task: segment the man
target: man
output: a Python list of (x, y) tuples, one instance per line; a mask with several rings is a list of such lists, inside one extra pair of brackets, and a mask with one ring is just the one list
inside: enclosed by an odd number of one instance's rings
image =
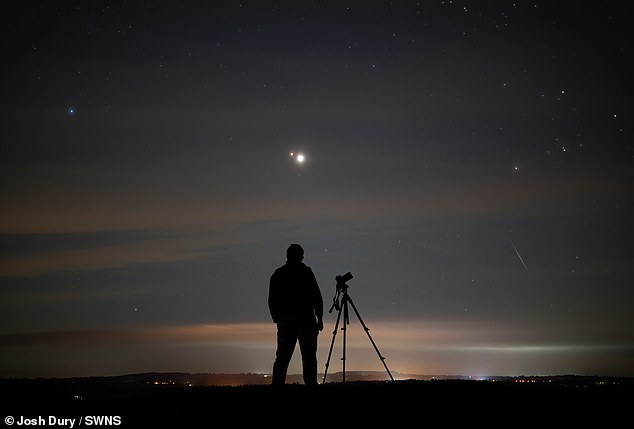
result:
[(277, 325), (277, 346), (276, 357), (273, 367), (273, 385), (284, 385), (288, 367), (297, 342), (299, 342), (302, 359), (304, 385), (317, 385), (317, 342), (318, 332), (323, 329), (323, 302), (321, 293), (314, 274), (311, 269), (303, 263), (304, 251), (299, 244), (291, 244), (287, 250), (287, 259), (286, 264), (276, 269), (270, 279), (268, 303), (272, 319)]

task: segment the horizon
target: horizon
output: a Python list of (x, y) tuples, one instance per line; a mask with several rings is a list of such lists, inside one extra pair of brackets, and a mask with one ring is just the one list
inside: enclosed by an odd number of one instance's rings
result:
[[(329, 375), (324, 383), (323, 378), (324, 373), (318, 371), (318, 384), (341, 384), (359, 382), (384, 382), (389, 383), (407, 381), (511, 381), (520, 383), (529, 382), (541, 382), (550, 383), (554, 381), (563, 382), (567, 380), (593, 380), (599, 384), (611, 380), (634, 380), (632, 376), (612, 376), (596, 374), (592, 375), (582, 374), (531, 374), (509, 375), (496, 374), (477, 376), (458, 374), (414, 374), (391, 371), (393, 380), (386, 371), (373, 370), (369, 371), (360, 370), (356, 371), (346, 371), (344, 383), (342, 370)], [(0, 381), (59, 381), (68, 380), (99, 381), (114, 379), (124, 380), (125, 383), (133, 382), (161, 386), (165, 385), (194, 387), (219, 386), (270, 385), (272, 373), (195, 373), (176, 371), (166, 372), (146, 372), (105, 375), (95, 375), (60, 377), (0, 377)], [(303, 385), (303, 375), (299, 373), (287, 373), (287, 384)]]
[[(21, 372), (12, 372), (8, 366), (0, 370), (0, 377), (34, 377), (111, 376), (128, 373), (169, 372), (241, 374), (250, 373), (265, 374), (272, 371), (272, 362), (275, 352), (275, 325), (271, 323), (252, 324), (217, 324), (174, 326), (164, 328), (150, 327), (32, 333), (0, 336), (0, 343), (7, 351), (16, 350), (21, 354)], [(391, 371), (410, 374), (451, 374), (475, 377), (572, 374), (594, 376), (630, 377), (626, 348), (620, 349), (610, 345), (594, 346), (567, 344), (509, 344), (505, 337), (513, 338), (515, 331), (507, 327), (503, 333), (493, 324), (484, 324), (477, 330), (472, 323), (376, 323), (364, 320)], [(381, 362), (360, 324), (352, 318), (348, 328), (346, 371), (384, 371)], [(332, 338), (332, 328), (326, 316), (324, 330), (318, 338), (318, 371), (323, 371)], [(580, 366), (573, 369), (569, 362), (584, 362), (575, 355), (584, 355), (587, 360), (594, 363), (597, 357), (609, 357), (616, 352), (626, 353), (623, 360), (605, 360), (601, 370)], [(340, 327), (333, 345), (329, 371), (337, 372), (341, 369), (342, 332)], [(65, 368), (57, 372), (41, 372), (42, 364), (38, 347), (47, 353), (47, 368)], [(289, 372), (302, 372), (298, 347), (289, 366)], [(545, 369), (542, 363), (545, 357), (556, 363)], [(142, 360), (130, 361), (126, 356), (143, 356)], [(119, 363), (119, 368), (103, 371), (98, 368), (113, 367)], [(118, 362), (113, 362), (113, 356), (122, 356)], [(10, 361), (12, 355), (5, 355), (4, 359)], [(215, 369), (208, 362), (216, 362)]]
[[(410, 373), (501, 374), (593, 374), (634, 377), (634, 148), (631, 26), (634, 10), (629, 2), (462, 1), (243, 2), (220, 0), (173, 5), (169, 2), (11, 2), (5, 13), (9, 23), (1, 29), (7, 66), (2, 69), (0, 199), (0, 375), (63, 376), (174, 370), (193, 372), (271, 372), (277, 334), (267, 306), (269, 280), (291, 243), (300, 243), (320, 286), (324, 304), (324, 330), (319, 336), (318, 371), (326, 361), (336, 314), (328, 313), (337, 275), (352, 272), (349, 292), (391, 370)], [(383, 369), (356, 317), (350, 318), (347, 370)], [(341, 365), (341, 334), (337, 335), (329, 372)], [(288, 371), (300, 372), (299, 348)]]

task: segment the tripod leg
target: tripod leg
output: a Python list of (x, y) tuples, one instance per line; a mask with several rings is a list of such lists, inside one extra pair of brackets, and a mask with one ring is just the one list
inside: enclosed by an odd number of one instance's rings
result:
[(346, 363), (346, 348), (347, 330), (347, 326), (349, 323), (349, 315), (348, 310), (347, 301), (344, 296), (344, 298), (342, 301), (342, 306), (344, 313), (344, 320), (342, 325), (343, 335), (343, 341), (342, 364), (342, 383), (345, 383)]
[(333, 335), (326, 364), (325, 365), (325, 369), (323, 377), (322, 384), (325, 383), (330, 361), (333, 348), (340, 320), (342, 309), (340, 306), (338, 313), (335, 326), (333, 331)]
[[(391, 380), (394, 381), (393, 377), (390, 371), (385, 362), (386, 358), (381, 355), (377, 346), (371, 336), (369, 332), (369, 328), (365, 324), (362, 319), (358, 311), (351, 298), (346, 294), (346, 303), (350, 302), (355, 313), (372, 344), (375, 350), (387, 372)], [(345, 336), (345, 330), (344, 333)]]

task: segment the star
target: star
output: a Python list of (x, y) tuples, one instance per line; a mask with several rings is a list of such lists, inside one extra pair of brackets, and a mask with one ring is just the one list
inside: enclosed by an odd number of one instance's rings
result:
[(69, 106), (67, 110), (68, 115), (70, 116), (74, 116), (76, 113), (76, 107), (72, 106)]

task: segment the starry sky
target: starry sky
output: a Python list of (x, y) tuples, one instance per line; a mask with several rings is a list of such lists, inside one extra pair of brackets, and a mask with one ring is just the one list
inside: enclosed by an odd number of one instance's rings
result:
[[(201, 2), (137, 1), (24, 1), (5, 7), (2, 26), (0, 200), (0, 377), (111, 375), (151, 371), (216, 372), (271, 372), (276, 332), (267, 310), (268, 280), (274, 269), (283, 264), (289, 243), (300, 243), (321, 287), (327, 312), (335, 292), (335, 276), (351, 271), (350, 294), (392, 372), (471, 375), (572, 374), (634, 376), (634, 171), (631, 22), (634, 15), (629, 2), (519, 1), (242, 1)], [(347, 370), (384, 369), (354, 316), (349, 329)], [(318, 351), (320, 372), (325, 362), (337, 313), (326, 313)], [(341, 336), (337, 338), (329, 373), (340, 370)], [(297, 349), (290, 372), (301, 372)]]

